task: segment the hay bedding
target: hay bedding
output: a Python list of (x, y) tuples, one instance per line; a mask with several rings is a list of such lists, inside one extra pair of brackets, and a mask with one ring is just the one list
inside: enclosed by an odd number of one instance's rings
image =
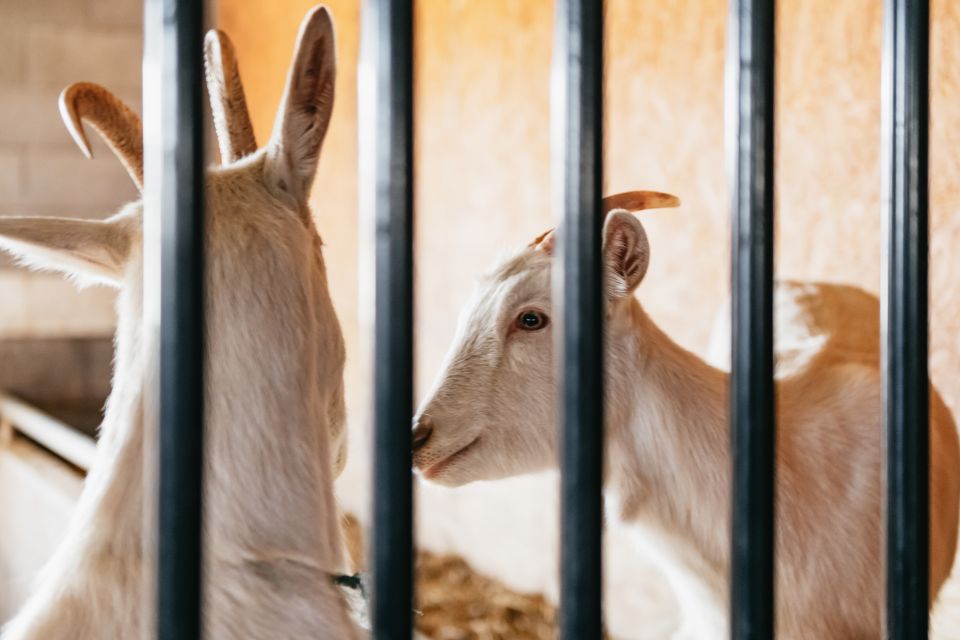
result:
[[(542, 596), (519, 594), (493, 579), (480, 575), (459, 557), (418, 551), (415, 565), (416, 603), (415, 624), (418, 631), (432, 640), (546, 640), (556, 638), (555, 609)], [(954, 575), (944, 586), (931, 619), (931, 639), (936, 640), (960, 640), (960, 567), (955, 567)], [(362, 570), (364, 544), (362, 530), (355, 518), (346, 515), (343, 525), (348, 551), (356, 571)]]
[(460, 558), (421, 551), (417, 554), (416, 571), (417, 603), (416, 626), (420, 632), (435, 640), (541, 640), (555, 637), (554, 608), (539, 595), (524, 595), (511, 591), (495, 580), (481, 576)]
[[(416, 598), (415, 624), (418, 631), (432, 640), (543, 640), (555, 638), (555, 609), (541, 595), (527, 595), (516, 593), (495, 580), (480, 575), (459, 557), (418, 551), (415, 564)], [(365, 545), (363, 533), (357, 519), (345, 515), (343, 525), (347, 549), (355, 571), (363, 570)]]

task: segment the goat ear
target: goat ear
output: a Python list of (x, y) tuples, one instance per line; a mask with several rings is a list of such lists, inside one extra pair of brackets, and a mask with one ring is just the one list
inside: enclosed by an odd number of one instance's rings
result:
[(207, 87), (216, 135), (219, 145), (222, 163), (228, 164), (253, 153), (258, 149), (249, 114), (234, 47), (226, 33), (216, 30), (209, 30), (204, 41), (204, 59)]
[(24, 265), (32, 268), (62, 272), (82, 284), (98, 283), (118, 287), (121, 281), (123, 269), (131, 251), (131, 238), (128, 227), (119, 221), (97, 221), (55, 218), (8, 217), (0, 219), (0, 249), (9, 252)]
[(649, 243), (642, 225), (636, 217), (624, 210), (615, 210), (606, 217), (603, 233), (603, 250), (606, 273), (606, 289), (609, 296), (614, 299), (622, 298), (631, 294), (641, 282), (647, 270), (649, 259)]
[(300, 200), (306, 200), (315, 174), (321, 146), (327, 130), (333, 109), (336, 69), (334, 28), (330, 14), (325, 7), (317, 7), (305, 17), (299, 33), (283, 99), (277, 115), (271, 140), (268, 147), (268, 170), (276, 185)]
[(556, 237), (556, 232), (553, 228), (543, 233), (526, 246), (529, 248), (543, 252), (549, 256), (553, 255), (555, 251)]

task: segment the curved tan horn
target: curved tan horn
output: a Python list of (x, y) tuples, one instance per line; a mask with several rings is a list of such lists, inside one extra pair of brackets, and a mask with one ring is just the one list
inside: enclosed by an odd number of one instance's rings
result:
[(603, 201), (603, 212), (607, 213), (615, 209), (623, 209), (633, 212), (650, 209), (679, 207), (681, 203), (678, 197), (670, 194), (653, 191), (629, 191), (605, 197)]
[[(633, 212), (649, 209), (666, 208), (672, 208), (680, 206), (681, 202), (679, 197), (667, 193), (652, 191), (631, 191), (612, 195), (602, 199), (602, 206), (604, 215), (615, 209), (621, 209)], [(551, 228), (536, 238), (526, 246), (542, 250), (549, 254), (553, 253), (555, 239), (554, 228)]]
[(257, 145), (240, 76), (234, 47), (226, 34), (218, 30), (210, 30), (206, 35), (204, 43), (204, 57), (207, 86), (215, 128), (220, 150), (222, 163), (228, 164), (256, 151)]
[(139, 117), (117, 97), (101, 86), (93, 83), (80, 82), (69, 85), (60, 95), (59, 104), (61, 116), (70, 134), (87, 158), (94, 157), (82, 123), (84, 119), (97, 130), (120, 160), (141, 193), (143, 189), (143, 148), (142, 125)]

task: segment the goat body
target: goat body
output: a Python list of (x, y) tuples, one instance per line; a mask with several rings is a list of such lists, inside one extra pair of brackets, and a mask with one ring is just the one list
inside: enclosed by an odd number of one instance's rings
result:
[[(787, 349), (781, 353), (776, 390), (777, 430), (776, 620), (779, 637), (836, 639), (880, 636), (883, 595), (881, 432), (878, 307), (870, 294), (848, 288), (792, 283), (779, 294), (793, 301)], [(729, 449), (728, 374), (677, 345), (649, 318), (633, 294), (646, 272), (650, 249), (641, 223), (626, 210), (610, 212), (603, 232), (606, 279), (606, 425), (605, 492), (608, 507), (636, 536), (665, 570), (685, 615), (680, 636), (715, 639), (727, 636), (732, 462)], [(488, 274), (462, 315), (457, 335), (435, 385), (420, 407), (415, 425), (415, 463), (425, 478), (448, 486), (556, 467), (556, 397), (551, 326), (551, 268), (554, 239), (550, 232)], [(960, 482), (960, 449), (953, 420), (936, 391), (931, 387), (930, 451), (931, 535), (930, 593), (932, 602), (952, 567), (956, 544)], [(854, 317), (843, 309), (860, 309)]]
[[(209, 170), (206, 181), (206, 359), (204, 589), (204, 635), (211, 638), (353, 638), (361, 636), (330, 576), (343, 568), (338, 512), (331, 485), (344, 464), (343, 336), (329, 296), (320, 240), (306, 202), (332, 109), (335, 72), (333, 24), (325, 8), (315, 8), (303, 21), (273, 139), (257, 152), (230, 43), (223, 34), (212, 32), (206, 42), (208, 80), (224, 166)], [(155, 492), (143, 479), (144, 443), (144, 391), (156, 369), (143, 327), (142, 203), (138, 201), (106, 221), (0, 217), (0, 246), (27, 263), (118, 288), (115, 373), (95, 459), (68, 531), (29, 600), (2, 632), (3, 640), (93, 640), (153, 635), (144, 560), (156, 543), (154, 532), (143, 530), (144, 496)], [(81, 120), (89, 120), (109, 141), (141, 189), (143, 164), (139, 119), (107, 91), (95, 85), (82, 84), (67, 88), (60, 107), (76, 140), (88, 150)]]

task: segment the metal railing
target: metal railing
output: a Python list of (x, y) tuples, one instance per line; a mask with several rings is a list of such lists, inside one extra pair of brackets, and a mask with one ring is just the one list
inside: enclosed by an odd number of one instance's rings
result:
[(410, 422), (413, 415), (413, 232), (414, 228), (413, 79), (413, 2), (409, 1), (373, 2), (365, 4), (375, 39), (375, 103), (373, 128), (375, 142), (373, 178), (376, 232), (375, 303), (374, 446), (373, 458), (374, 480), (372, 548), (370, 554), (373, 589), (371, 607), (373, 634), (375, 638), (397, 640), (411, 636), (413, 602), (412, 571), (413, 540), (412, 449)]
[(762, 639), (774, 637), (775, 529), (775, 432), (773, 331), (774, 131), (774, 100), (775, 0), (736, 0), (730, 3), (727, 70), (729, 135), (731, 139), (732, 298), (730, 403), (733, 501), (731, 547), (731, 635), (735, 640)]
[(204, 399), (204, 173), (206, 165), (204, 131), (202, 45), (205, 1), (201, 0), (145, 0), (144, 150), (145, 158), (145, 230), (160, 234), (159, 251), (145, 250), (146, 295), (145, 309), (156, 303), (158, 318), (145, 314), (148, 347), (157, 349), (159, 371), (151, 378), (158, 382), (155, 412), (159, 450), (156, 569), (158, 575), (156, 596), (157, 636), (160, 640), (185, 640), (201, 637), (202, 579), (202, 526)]
[(555, 31), (554, 76), (560, 81), (554, 106), (554, 163), (563, 182), (556, 197), (561, 229), (554, 291), (557, 301), (558, 386), (560, 390), (561, 530), (560, 595), (559, 630), (562, 638), (601, 638), (602, 628), (602, 493), (604, 432), (603, 319), (602, 199), (603, 183), (604, 50), (603, 43), (604, 2), (597, 0), (562, 0), (557, 3)]
[[(728, 68), (734, 140), (732, 206), (733, 367), (731, 393), (734, 504), (732, 541), (731, 630), (734, 639), (774, 637), (775, 504), (773, 345), (773, 261), (774, 0), (731, 1)], [(884, 76), (887, 224), (883, 373), (887, 454), (887, 633), (890, 638), (924, 638), (927, 630), (928, 431), (927, 426), (927, 129), (928, 5), (923, 0), (887, 0)], [(564, 140), (556, 146), (563, 171), (562, 314), (562, 535), (561, 638), (601, 638), (601, 507), (602, 429), (603, 403), (601, 340), (600, 200), (602, 185), (603, 3), (599, 0), (557, 0), (555, 62), (564, 66), (560, 110)], [(163, 117), (164, 269), (163, 325), (160, 539), (160, 638), (199, 637), (199, 507), (202, 398), (198, 397), (203, 320), (200, 306), (202, 255), (202, 112), (199, 107), (201, 10), (189, 0), (150, 0), (162, 8), (162, 23), (146, 26), (163, 30), (164, 54), (157, 75), (146, 79), (164, 85)], [(412, 636), (412, 483), (409, 424), (413, 403), (413, 0), (368, 0), (364, 6), (377, 46), (375, 64), (377, 107), (374, 121), (360, 125), (376, 129), (376, 335), (373, 570), (373, 637), (396, 640)]]
[(929, 408), (928, 341), (928, 130), (929, 6), (927, 0), (886, 0), (883, 75), (884, 218), (886, 233), (882, 295), (882, 357), (887, 496), (886, 527), (886, 632), (889, 639), (926, 639), (928, 627), (929, 519)]

